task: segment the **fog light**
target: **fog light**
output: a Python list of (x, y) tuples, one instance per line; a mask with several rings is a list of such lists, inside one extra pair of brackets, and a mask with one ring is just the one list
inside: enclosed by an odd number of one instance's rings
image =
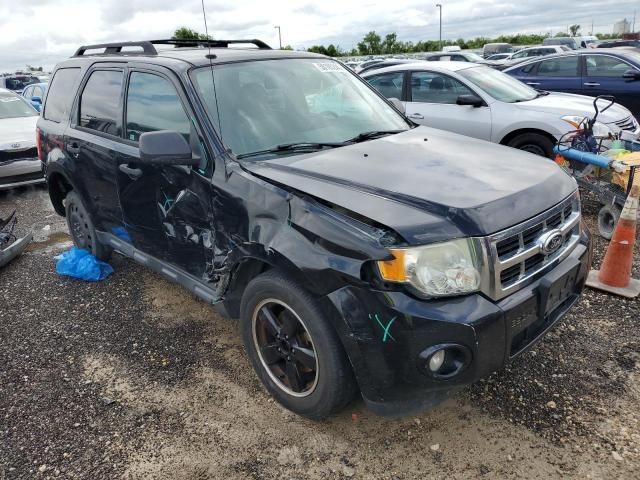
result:
[(436, 352), (430, 357), (429, 362), (429, 368), (433, 373), (437, 372), (441, 368), (444, 363), (446, 355), (446, 351), (443, 349)]

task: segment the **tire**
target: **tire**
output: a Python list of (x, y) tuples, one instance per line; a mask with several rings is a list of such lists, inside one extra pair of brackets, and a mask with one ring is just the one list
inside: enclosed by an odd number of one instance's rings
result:
[(508, 146), (526, 151), (538, 155), (549, 158), (553, 158), (553, 152), (554, 142), (544, 135), (535, 133), (525, 133), (516, 136), (508, 142)]
[(598, 214), (598, 230), (600, 235), (609, 241), (613, 235), (614, 230), (620, 217), (621, 211), (620, 207), (614, 204), (606, 204), (608, 205), (603, 205)]
[(284, 407), (297, 414), (315, 420), (321, 420), (342, 409), (352, 400), (358, 390), (349, 361), (337, 334), (311, 295), (283, 274), (272, 270), (257, 277), (249, 283), (242, 298), (240, 317), (243, 341), (253, 367), (266, 390)]
[(74, 191), (70, 191), (65, 198), (64, 202), (68, 229), (74, 243), (78, 248), (86, 250), (93, 254), (98, 260), (107, 261), (111, 257), (112, 249), (98, 241), (94, 224), (92, 219), (78, 194)]

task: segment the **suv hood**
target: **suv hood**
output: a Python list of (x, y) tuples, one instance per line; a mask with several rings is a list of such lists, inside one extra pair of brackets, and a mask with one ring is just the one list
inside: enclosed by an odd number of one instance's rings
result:
[(20, 150), (35, 147), (36, 125), (39, 116), (0, 119), (0, 150)]
[(242, 161), (242, 166), (254, 174), (305, 193), (363, 216), (398, 232), (412, 245), (463, 236), (482, 236), (513, 226), (559, 203), (577, 188), (574, 180), (551, 161), (522, 151), (426, 127), (418, 127), (410, 131), (344, 147), (313, 153), (252, 162)]
[[(547, 95), (525, 102), (515, 103), (518, 108), (556, 114), (559, 118), (563, 116), (571, 115), (592, 117), (595, 113), (593, 105), (594, 97), (572, 94), (552, 92)], [(603, 113), (599, 114), (598, 121), (608, 124), (621, 121), (631, 115), (630, 111), (621, 105), (616, 103)], [(598, 102), (599, 109), (605, 107), (607, 102), (603, 100)]]

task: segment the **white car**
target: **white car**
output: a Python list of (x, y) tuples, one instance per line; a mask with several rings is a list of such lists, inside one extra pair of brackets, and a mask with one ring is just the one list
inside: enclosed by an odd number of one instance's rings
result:
[[(385, 97), (399, 99), (402, 103), (406, 116), (416, 123), (506, 145), (551, 158), (553, 146), (562, 135), (577, 128), (584, 117), (593, 117), (593, 98), (587, 96), (539, 91), (532, 88), (504, 73), (483, 65), (461, 62), (423, 62), (412, 64), (405, 64), (373, 71), (362, 76)], [(640, 126), (629, 110), (617, 103), (599, 115), (594, 131), (599, 136), (606, 136), (608, 132), (619, 132), (621, 127), (640, 134)]]
[(39, 117), (38, 112), (22, 97), (7, 89), (0, 89), (0, 190), (7, 189), (19, 186), (44, 182), (41, 163), (38, 158), (36, 144), (36, 123)]
[(518, 60), (522, 61), (528, 58), (548, 55), (558, 53), (563, 53), (571, 50), (570, 48), (564, 45), (550, 45), (546, 46), (536, 46), (524, 48), (501, 59), (498, 60), (503, 63), (509, 63)]

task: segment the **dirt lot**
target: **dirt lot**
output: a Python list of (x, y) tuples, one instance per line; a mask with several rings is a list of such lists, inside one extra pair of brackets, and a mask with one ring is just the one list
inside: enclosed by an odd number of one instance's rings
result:
[[(579, 304), (544, 341), (504, 370), (462, 392), (454, 400), (418, 416), (393, 420), (373, 416), (359, 400), (330, 421), (316, 423), (298, 418), (279, 407), (264, 393), (244, 354), (236, 322), (220, 319), (213, 309), (136, 264), (116, 255), (112, 262), (116, 273), (103, 283), (89, 284), (57, 276), (53, 256), (69, 246), (65, 223), (53, 213), (43, 188), (0, 195), (0, 217), (17, 207), (23, 229), (32, 228), (37, 237), (27, 253), (0, 272), (0, 478), (129, 479), (257, 479), (570, 478), (640, 478), (640, 300), (627, 301), (588, 290)], [(596, 238), (596, 266), (607, 244)], [(592, 226), (595, 206), (585, 201), (588, 220)], [(635, 276), (640, 278), (640, 256), (636, 254)]]

